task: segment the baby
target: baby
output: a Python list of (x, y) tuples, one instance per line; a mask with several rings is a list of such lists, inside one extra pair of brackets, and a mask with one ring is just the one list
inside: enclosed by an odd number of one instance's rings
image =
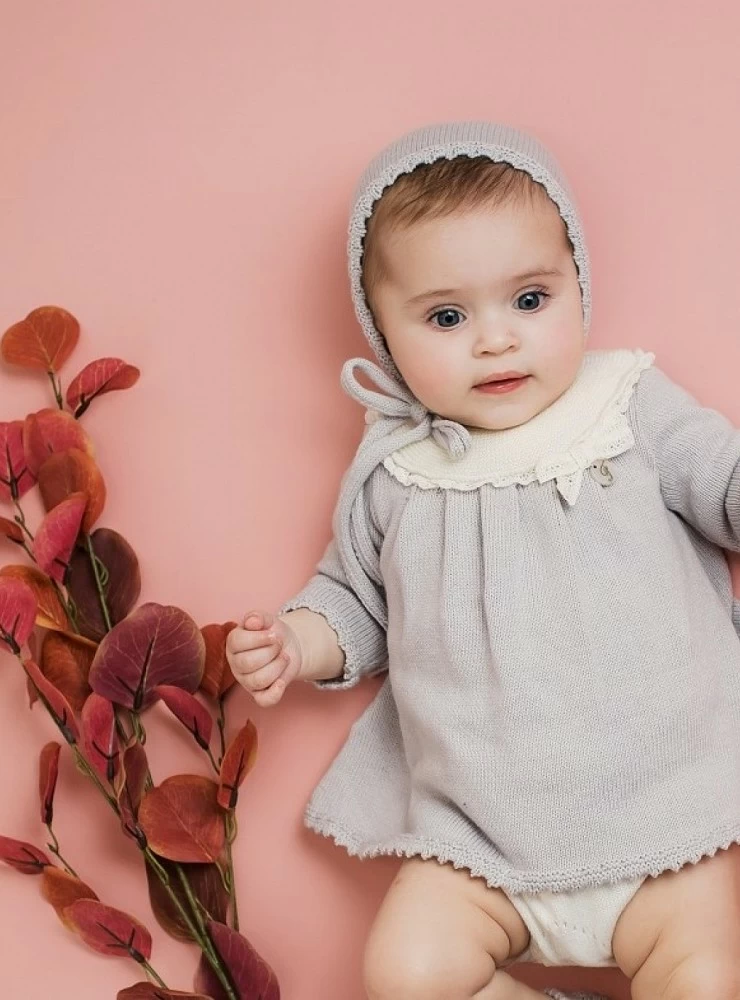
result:
[[(311, 797), (305, 823), (360, 858), (395, 854), (404, 860), (377, 916), (365, 951), (364, 982), (370, 1000), (525, 1000), (542, 996), (504, 971), (516, 960), (553, 965), (618, 966), (631, 980), (634, 1000), (740, 999), (740, 602), (734, 602), (725, 549), (740, 551), (740, 431), (672, 382), (641, 349), (585, 350), (590, 314), (589, 262), (578, 211), (556, 160), (534, 137), (500, 124), (460, 122), (416, 130), (389, 146), (371, 163), (360, 181), (350, 222), (349, 267), (356, 313), (381, 367), (361, 358), (346, 362), (343, 387), (366, 407), (368, 427), (342, 483), (330, 544), (307, 587), (276, 614), (253, 610), (229, 636), (229, 662), (237, 679), (261, 706), (275, 705), (294, 678), (335, 690), (387, 670), (384, 682)], [(379, 390), (359, 384), (359, 369)]]

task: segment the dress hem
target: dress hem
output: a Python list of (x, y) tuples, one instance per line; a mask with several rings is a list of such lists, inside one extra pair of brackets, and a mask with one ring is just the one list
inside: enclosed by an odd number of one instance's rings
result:
[(722, 828), (714, 834), (692, 842), (679, 848), (668, 849), (648, 857), (603, 864), (570, 872), (553, 872), (549, 874), (523, 873), (508, 876), (493, 871), (481, 855), (462, 846), (408, 836), (378, 845), (365, 845), (351, 832), (341, 827), (332, 820), (311, 810), (305, 810), (304, 824), (316, 833), (331, 839), (350, 854), (362, 860), (383, 856), (395, 856), (402, 858), (420, 857), (426, 860), (434, 858), (441, 864), (452, 864), (455, 869), (467, 869), (473, 877), (483, 878), (489, 887), (502, 889), (513, 894), (568, 891), (643, 877), (656, 877), (666, 871), (677, 871), (687, 864), (694, 864), (740, 842), (740, 825), (730, 828)]

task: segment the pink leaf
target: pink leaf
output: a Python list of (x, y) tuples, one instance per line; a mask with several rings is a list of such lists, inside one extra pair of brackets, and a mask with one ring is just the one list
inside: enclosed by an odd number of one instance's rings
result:
[(37, 599), (30, 587), (22, 580), (12, 577), (0, 576), (0, 640), (7, 644), (13, 654), (18, 654), (29, 639), (33, 631), (37, 609)]
[(65, 739), (70, 744), (74, 744), (80, 741), (80, 732), (72, 709), (65, 697), (41, 672), (37, 664), (31, 660), (26, 660), (23, 665), (42, 702), (45, 706)]
[(157, 700), (155, 689), (160, 685), (174, 685), (192, 693), (198, 688), (203, 670), (205, 650), (203, 637), (193, 619), (178, 607), (146, 603), (113, 628), (103, 639), (98, 648), (90, 671), (89, 682), (93, 690), (117, 704), (136, 711), (144, 710)]
[(169, 685), (160, 685), (155, 690), (155, 694), (159, 696), (170, 711), (190, 732), (198, 744), (205, 750), (209, 748), (213, 727), (213, 719), (209, 711), (199, 702), (195, 696), (177, 687)]
[(39, 793), (41, 809), (41, 820), (44, 825), (51, 825), (53, 817), (53, 802), (58, 776), (59, 758), (62, 745), (52, 740), (44, 746), (41, 752), (39, 762)]
[(59, 583), (63, 583), (71, 555), (75, 545), (87, 504), (87, 498), (84, 493), (78, 492), (72, 494), (52, 509), (44, 518), (36, 534), (33, 549), (39, 568)]
[[(265, 960), (260, 956), (247, 939), (224, 924), (208, 920), (207, 927), (217, 952), (226, 968), (239, 1000), (280, 1000), (280, 991), (278, 982), (274, 972)], [(226, 994), (207, 961), (202, 958), (195, 980), (195, 988), (210, 995), (216, 1000), (226, 1000)]]
[(77, 417), (81, 416), (95, 397), (111, 391), (129, 388), (135, 384), (140, 374), (139, 369), (117, 358), (100, 358), (85, 366), (69, 385), (66, 395), (67, 404)]
[(44, 408), (36, 412), (27, 415), (23, 424), (23, 447), (30, 472), (35, 480), (42, 465), (52, 454), (76, 448), (94, 457), (94, 449), (91, 439), (79, 422), (68, 412), (53, 408)]
[(23, 444), (23, 435), (24, 421), (0, 422), (0, 500), (8, 502), (21, 498), (35, 485), (35, 476), (29, 471)]
[(139, 922), (126, 913), (92, 899), (80, 899), (65, 909), (64, 914), (72, 928), (76, 931), (89, 947), (102, 954), (112, 956), (126, 955), (140, 963), (151, 958), (152, 940), (149, 931)]
[(104, 782), (112, 783), (118, 771), (119, 765), (119, 748), (114, 707), (112, 702), (93, 692), (86, 700), (81, 715), (82, 732), (85, 750), (88, 760)]
[(41, 873), (51, 862), (43, 852), (28, 843), (0, 836), (0, 860), (24, 874), (36, 875)]
[(142, 981), (118, 992), (116, 1000), (213, 1000), (211, 998), (199, 993), (186, 992), (164, 988), (150, 982)]

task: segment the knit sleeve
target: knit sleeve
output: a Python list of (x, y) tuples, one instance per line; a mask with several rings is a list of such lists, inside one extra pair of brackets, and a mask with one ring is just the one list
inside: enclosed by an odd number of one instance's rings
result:
[(740, 551), (740, 433), (721, 412), (702, 405), (658, 368), (654, 367), (643, 373), (635, 392), (637, 428), (653, 458), (665, 504), (712, 542), (728, 550)]
[[(298, 594), (284, 604), (279, 611), (279, 615), (300, 608), (307, 608), (322, 615), (337, 634), (338, 642), (345, 655), (344, 671), (340, 677), (312, 682), (318, 688), (343, 689), (355, 686), (362, 677), (383, 672), (387, 669), (387, 653), (386, 632), (367, 611), (348, 583), (339, 558), (336, 540), (332, 538), (316, 568), (316, 572)], [(369, 479), (365, 487), (370, 533), (378, 553), (382, 544), (384, 515), (388, 507), (389, 476), (380, 465)], [(384, 588), (377, 586), (378, 593), (385, 603)]]

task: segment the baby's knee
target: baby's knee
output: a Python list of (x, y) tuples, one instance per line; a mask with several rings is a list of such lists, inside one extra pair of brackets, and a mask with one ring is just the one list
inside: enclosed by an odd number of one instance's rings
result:
[(363, 972), (364, 986), (369, 1000), (470, 1000), (490, 983), (495, 972), (495, 965), (491, 957), (483, 952), (472, 953), (470, 948), (462, 947), (454, 953), (443, 948), (435, 952), (407, 941), (407, 946), (383, 950), (377, 949), (370, 943), (365, 953)]

